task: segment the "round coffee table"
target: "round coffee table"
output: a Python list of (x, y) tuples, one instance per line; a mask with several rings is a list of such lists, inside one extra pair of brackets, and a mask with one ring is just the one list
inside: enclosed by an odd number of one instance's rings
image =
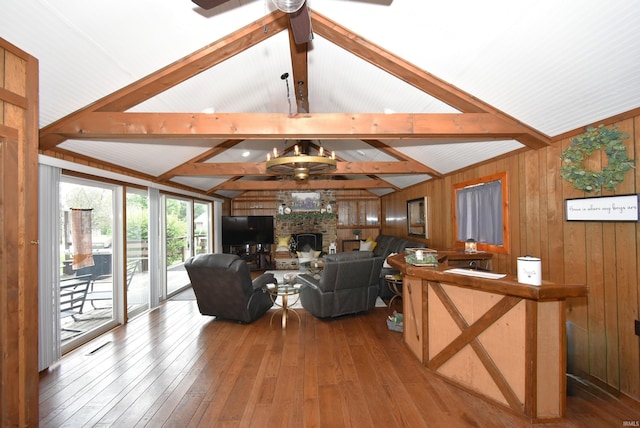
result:
[[(299, 314), (295, 310), (290, 308), (289, 297), (292, 296), (296, 299), (291, 304), (295, 304), (298, 300), (303, 284), (291, 283), (278, 284), (272, 283), (267, 284), (267, 288), (274, 303), (281, 308), (273, 313), (271, 317), (270, 324), (272, 324), (273, 318), (277, 313), (282, 312), (282, 316), (281, 321), (282, 329), (286, 329), (288, 315), (290, 311), (295, 314), (298, 318), (299, 323), (301, 323), (301, 319)], [(282, 302), (281, 304), (277, 302), (277, 297), (282, 297)]]

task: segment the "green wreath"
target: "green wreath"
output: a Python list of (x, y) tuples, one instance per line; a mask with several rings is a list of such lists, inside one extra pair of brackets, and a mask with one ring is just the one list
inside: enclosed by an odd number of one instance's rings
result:
[[(618, 130), (615, 125), (611, 130), (600, 124), (597, 128), (589, 127), (586, 132), (571, 140), (570, 146), (565, 149), (561, 155), (562, 165), (560, 169), (562, 178), (571, 183), (576, 189), (588, 192), (601, 192), (603, 185), (606, 189), (614, 191), (617, 184), (624, 180), (624, 176), (634, 165), (634, 161), (628, 158), (625, 146), (621, 140), (629, 137)], [(604, 150), (608, 158), (608, 165), (598, 171), (587, 170), (583, 162), (597, 150)]]

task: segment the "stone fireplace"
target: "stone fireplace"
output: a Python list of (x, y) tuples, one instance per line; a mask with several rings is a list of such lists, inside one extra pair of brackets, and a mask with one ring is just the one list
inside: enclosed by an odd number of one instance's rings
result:
[[(337, 242), (337, 215), (334, 211), (330, 212), (326, 212), (327, 205), (336, 206), (334, 192), (329, 190), (319, 191), (322, 209), (321, 211), (313, 212), (295, 212), (288, 214), (276, 214), (275, 231), (277, 237), (292, 235), (305, 234), (312, 234), (315, 238), (316, 244), (316, 248), (328, 254), (330, 242)], [(291, 191), (280, 191), (277, 196), (278, 198), (278, 207), (282, 204), (286, 206), (291, 206)], [(298, 244), (298, 251), (302, 248)], [(309, 239), (312, 237), (307, 237), (305, 239)], [(306, 240), (303, 245), (307, 244)]]

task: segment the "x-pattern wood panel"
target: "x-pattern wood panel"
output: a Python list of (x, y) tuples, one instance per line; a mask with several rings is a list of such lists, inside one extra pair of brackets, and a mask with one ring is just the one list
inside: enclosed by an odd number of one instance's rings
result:
[(435, 371), (469, 344), (509, 404), (511, 408), (519, 412), (523, 411), (523, 405), (512, 388), (479, 339), (480, 334), (493, 325), (499, 319), (523, 300), (517, 297), (505, 296), (489, 309), (473, 323), (469, 324), (448, 294), (444, 290), (441, 284), (437, 282), (429, 282), (429, 285), (454, 321), (460, 330), (460, 334), (443, 349), (426, 363), (428, 367)]

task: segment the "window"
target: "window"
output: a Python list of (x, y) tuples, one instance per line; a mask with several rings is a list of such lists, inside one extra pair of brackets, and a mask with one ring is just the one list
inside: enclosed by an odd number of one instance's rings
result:
[(508, 192), (506, 171), (504, 172), (478, 179), (461, 183), (454, 185), (454, 201), (455, 231), (457, 244), (462, 245), (468, 238), (477, 241), (479, 250), (508, 253), (509, 234), (508, 219)]

